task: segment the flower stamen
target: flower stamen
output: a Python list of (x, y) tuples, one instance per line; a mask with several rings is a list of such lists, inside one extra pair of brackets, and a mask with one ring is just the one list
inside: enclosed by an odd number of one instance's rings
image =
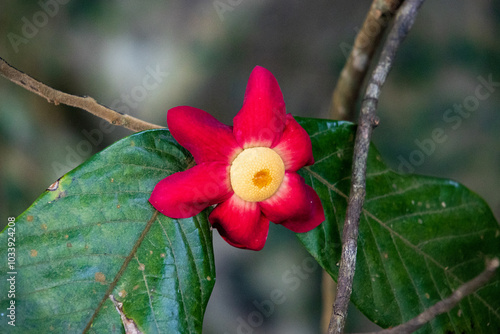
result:
[(253, 178), (253, 184), (258, 187), (262, 188), (269, 185), (272, 181), (272, 177), (271, 177), (268, 169), (264, 169), (256, 173), (255, 174)]
[(257, 202), (262, 201), (272, 196), (277, 191), (283, 180), (285, 171), (284, 164), (280, 156), (272, 149), (265, 147), (255, 147), (243, 150), (232, 162), (230, 172), (231, 185), (235, 193), (244, 200), (251, 202)]

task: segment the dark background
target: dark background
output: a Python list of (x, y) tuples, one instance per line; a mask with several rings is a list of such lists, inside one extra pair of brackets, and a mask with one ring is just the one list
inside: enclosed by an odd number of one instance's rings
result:
[[(101, 103), (121, 109), (129, 114), (156, 124), (166, 125), (166, 110), (177, 105), (191, 105), (208, 111), (228, 125), (241, 106), (248, 76), (255, 65), (265, 66), (277, 77), (290, 113), (306, 117), (329, 118), (330, 97), (348, 50), (370, 6), (370, 1), (246, 1), (242, 0), (202, 1), (59, 1), (67, 3), (43, 9), (39, 2), (2, 1), (0, 5), (0, 56), (12, 65), (54, 88), (73, 94), (91, 96)], [(479, 76), (500, 82), (500, 45), (498, 38), (500, 23), (500, 4), (493, 1), (447, 0), (424, 3), (413, 29), (400, 50), (381, 96), (378, 112), (381, 121), (372, 138), (388, 164), (397, 170), (402, 160), (417, 161), (411, 167), (417, 173), (454, 179), (466, 185), (486, 200), (498, 218), (500, 214), (500, 146), (499, 87), (459, 124), (443, 120), (448, 109), (474, 95)], [(18, 216), (56, 179), (111, 143), (130, 134), (129, 130), (115, 127), (89, 146), (86, 133), (96, 133), (101, 125), (99, 119), (81, 110), (54, 105), (0, 77), (0, 226), (5, 226), (8, 216)], [(267, 246), (260, 253), (231, 248), (215, 233), (215, 254), (217, 266), (217, 283), (206, 313), (204, 333), (237, 333), (240, 317), (247, 320), (258, 304), (270, 299), (273, 289), (283, 290), (286, 301), (274, 308), (254, 333), (318, 333), (321, 313), (321, 271), (316, 269), (293, 285), (284, 279), (292, 269), (310, 258), (288, 230), (272, 226)], [(447, 138), (419, 161), (415, 160), (420, 149), (416, 142), (431, 139), (434, 129), (442, 129)], [(157, 87), (140, 96), (143, 79), (154, 69), (167, 74), (159, 78)], [(358, 318), (354, 316), (348, 331), (360, 331)], [(226, 11), (218, 12), (216, 3), (224, 3)]]

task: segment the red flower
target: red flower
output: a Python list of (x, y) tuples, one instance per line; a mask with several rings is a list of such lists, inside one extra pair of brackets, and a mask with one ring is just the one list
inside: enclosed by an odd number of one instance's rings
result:
[(209, 221), (226, 241), (235, 247), (259, 250), (263, 248), (268, 235), (269, 221), (279, 224), (297, 233), (306, 232), (318, 226), (325, 218), (321, 202), (317, 194), (296, 172), (304, 166), (313, 164), (312, 146), (309, 136), (290, 114), (286, 114), (282, 93), (274, 76), (267, 70), (258, 66), (251, 72), (242, 108), (235, 118), (233, 127), (222, 124), (203, 110), (186, 106), (176, 107), (168, 111), (167, 122), (171, 133), (175, 139), (193, 155), (197, 165), (183, 172), (176, 173), (160, 181), (156, 186), (149, 200), (154, 207), (165, 215), (174, 218), (187, 218), (197, 214), (209, 206), (218, 204), (209, 216)]

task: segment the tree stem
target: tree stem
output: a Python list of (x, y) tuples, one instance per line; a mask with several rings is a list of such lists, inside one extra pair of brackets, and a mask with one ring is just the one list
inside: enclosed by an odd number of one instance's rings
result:
[(376, 115), (376, 110), (381, 88), (385, 82), (386, 78), (391, 67), (397, 51), (413, 24), (419, 8), (424, 0), (406, 0), (397, 13), (394, 25), (391, 30), (385, 43), (377, 65), (369, 81), (362, 105), (360, 119), (356, 135), (354, 151), (350, 194), (343, 231), (343, 241), (338, 280), (337, 293), (328, 330), (329, 334), (339, 334), (343, 332), (347, 315), (347, 311), (352, 291), (352, 284), (356, 265), (357, 243), (359, 228), (359, 223), (365, 196), (367, 159), (372, 132), (374, 127), (378, 125), (378, 119)]

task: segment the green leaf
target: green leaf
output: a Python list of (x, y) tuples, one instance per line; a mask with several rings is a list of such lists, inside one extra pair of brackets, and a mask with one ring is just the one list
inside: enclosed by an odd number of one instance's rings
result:
[[(449, 296), (452, 291), (484, 270), (486, 259), (500, 256), (500, 228), (487, 204), (477, 195), (458, 183), (449, 180), (415, 175), (400, 175), (388, 169), (372, 144), (369, 153), (367, 171), (366, 197), (360, 223), (356, 270), (353, 287), (352, 302), (369, 318), (383, 327), (394, 326), (406, 322), (437, 302)], [(323, 224), (308, 233), (297, 235), (301, 242), (336, 281), (341, 252), (341, 232), (344, 221), (349, 191), (355, 128), (351, 123), (308, 119), (297, 119), (311, 136), (316, 164), (300, 171), (308, 183), (313, 186), (321, 198), (327, 218)], [(465, 300), (448, 313), (440, 316), (421, 329), (418, 333), (500, 333), (500, 274)]]
[[(37, 199), (35, 203), (15, 221), (15, 250), (16, 262), (13, 268), (8, 268), (8, 239), (13, 230), (5, 229), (0, 237), (0, 271), (3, 275), (14, 271), (15, 285), (11, 286), (6, 279), (0, 280), (0, 306), (2, 314), (0, 318), (0, 333), (81, 333), (87, 327), (89, 333), (124, 333), (121, 316), (144, 333), (200, 333), (205, 309), (215, 281), (215, 273), (211, 232), (205, 211), (191, 219), (174, 220), (157, 213), (147, 200), (158, 181), (175, 172), (185, 170), (192, 162), (191, 155), (176, 143), (167, 130), (151, 130), (132, 135), (114, 144), (66, 175)], [(15, 301), (15, 327), (8, 324), (9, 306), (11, 301)], [(7, 293), (12, 286), (16, 297), (10, 298)], [(115, 299), (115, 303), (108, 297), (111, 293)]]

